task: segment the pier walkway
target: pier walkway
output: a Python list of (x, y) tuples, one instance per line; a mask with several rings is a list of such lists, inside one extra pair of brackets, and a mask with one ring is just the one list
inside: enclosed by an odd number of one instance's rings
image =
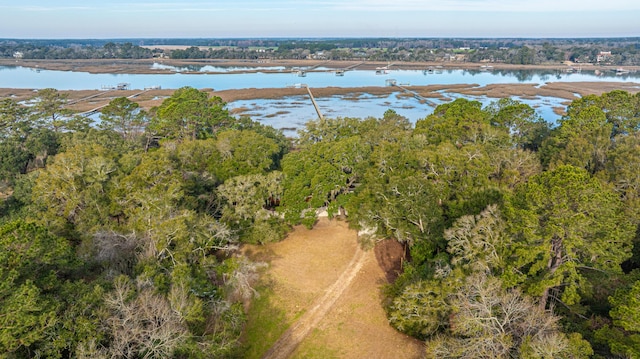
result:
[[(83, 112), (78, 114), (78, 115), (83, 116), (89, 116), (94, 114), (98, 112), (103, 108), (107, 106), (108, 106), (109, 103), (102, 105), (88, 111)], [(129, 99), (134, 98), (142, 94), (152, 90), (152, 88), (148, 89), (146, 89), (136, 93), (126, 97)], [(84, 99), (88, 99), (92, 97), (96, 97), (97, 95), (95, 96), (91, 96)], [(74, 103), (81, 101), (79, 100)]]
[(418, 93), (405, 87), (394, 82), (392, 82), (391, 85), (396, 87), (411, 95), (415, 98), (419, 100), (421, 102), (426, 103), (430, 106), (433, 107), (437, 107), (437, 104), (431, 100), (418, 94)]

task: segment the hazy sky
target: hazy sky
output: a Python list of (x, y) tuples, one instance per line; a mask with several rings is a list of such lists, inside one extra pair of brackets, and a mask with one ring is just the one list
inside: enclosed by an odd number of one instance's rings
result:
[(36, 1), (0, 0), (0, 38), (111, 38), (134, 37), (407, 37), (595, 37), (640, 36), (640, 1), (636, 0), (345, 0), (341, 1), (325, 0), (260, 0), (177, 1), (149, 0), (44, 0)]

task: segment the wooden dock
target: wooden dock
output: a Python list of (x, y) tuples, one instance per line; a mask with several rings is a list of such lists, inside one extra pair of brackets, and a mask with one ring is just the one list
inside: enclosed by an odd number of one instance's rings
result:
[(365, 61), (364, 61), (357, 63), (353, 65), (347, 67), (342, 70), (347, 71), (352, 70), (365, 63)]
[[(103, 108), (109, 105), (109, 103), (102, 105), (88, 111), (83, 112), (78, 114), (78, 115), (83, 116), (89, 116), (94, 114), (98, 112)], [(126, 97), (129, 99), (134, 98), (140, 95), (149, 91), (153, 90), (153, 88), (149, 88), (133, 94), (129, 96)], [(91, 96), (84, 99), (88, 99), (102, 94), (97, 94), (99, 95)], [(75, 103), (79, 102), (80, 101), (76, 101)]]
[(110, 89), (90, 96), (78, 99), (73, 101), (70, 101), (66, 104), (69, 105), (75, 104), (77, 103), (88, 100), (93, 98), (98, 97), (116, 90), (114, 89)]
[(324, 65), (330, 62), (332, 60), (327, 60), (314, 65), (307, 68), (306, 67), (306, 71), (312, 71), (323, 65)]
[(348, 71), (352, 70), (365, 63), (364, 61), (357, 63), (341, 69), (337, 69), (333, 70), (335, 72), (336, 76), (344, 76), (344, 73)]
[(415, 98), (422, 102), (426, 103), (430, 106), (433, 107), (437, 107), (437, 104), (429, 99), (426, 98), (420, 95), (416, 92), (405, 87), (394, 82), (390, 83), (390, 86), (394, 86), (413, 96)]
[(291, 71), (300, 77), (305, 77), (308, 72), (334, 72), (338, 76), (343, 76), (345, 72), (352, 70), (365, 63), (365, 61), (360, 62), (349, 66), (344, 68), (330, 69), (324, 69), (318, 70), (318, 68), (331, 62), (331, 60), (327, 60), (316, 64), (312, 66), (304, 68), (296, 68)]
[(321, 112), (309, 87), (307, 85), (306, 87), (307, 91), (309, 95), (313, 105), (317, 113), (318, 117), (320, 120), (324, 120), (324, 118)]

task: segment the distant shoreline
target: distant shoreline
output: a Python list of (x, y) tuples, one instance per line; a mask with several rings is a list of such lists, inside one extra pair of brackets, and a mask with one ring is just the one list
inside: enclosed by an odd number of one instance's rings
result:
[[(281, 71), (280, 68), (288, 69), (322, 67), (330, 69), (343, 69), (352, 68), (358, 70), (374, 70), (378, 68), (388, 66), (392, 69), (419, 70), (426, 70), (430, 68), (477, 70), (485, 70), (489, 68), (496, 70), (551, 70), (563, 71), (569, 68), (580, 69), (588, 71), (614, 71), (620, 66), (603, 66), (586, 63), (574, 63), (566, 62), (554, 64), (532, 65), (519, 65), (500, 63), (444, 62), (402, 62), (358, 61), (306, 60), (251, 60), (189, 59), (181, 60), (177, 59), (155, 58), (133, 60), (125, 59), (56, 60), (8, 59), (0, 59), (0, 66), (18, 66), (36, 69), (114, 74), (118, 73), (137, 74), (168, 74), (179, 72), (171, 69), (153, 69), (152, 65), (156, 63), (176, 68), (192, 66), (236, 67), (241, 68), (232, 72), (247, 73), (261, 71), (265, 72), (265, 68), (273, 67), (275, 71)], [(624, 66), (625, 70), (632, 71), (640, 71), (640, 66)]]

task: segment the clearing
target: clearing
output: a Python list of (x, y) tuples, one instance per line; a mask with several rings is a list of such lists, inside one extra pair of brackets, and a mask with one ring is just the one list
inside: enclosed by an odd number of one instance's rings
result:
[[(247, 246), (244, 251), (251, 259), (269, 262), (269, 268), (263, 276), (263, 286), (268, 285), (267, 298), (258, 299), (260, 309), (252, 308), (251, 314), (262, 318), (249, 323), (248, 330), (261, 333), (247, 333), (254, 343), (249, 349), (249, 357), (274, 359), (279, 358), (421, 358), (423, 351), (423, 343), (398, 332), (389, 325), (381, 304), (382, 300), (381, 287), (397, 275), (404, 252), (402, 246), (394, 241), (384, 241), (371, 250), (363, 251), (357, 243), (357, 233), (349, 228), (346, 222), (322, 218), (311, 231), (303, 227), (297, 227), (284, 241), (264, 246)], [(261, 326), (260, 320), (273, 324), (267, 329)]]

